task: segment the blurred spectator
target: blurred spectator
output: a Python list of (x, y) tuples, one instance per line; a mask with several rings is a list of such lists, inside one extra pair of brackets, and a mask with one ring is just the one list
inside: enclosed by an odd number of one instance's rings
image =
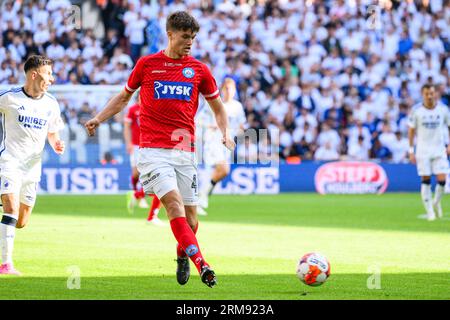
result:
[(368, 160), (369, 158), (369, 152), (370, 150), (364, 142), (364, 138), (361, 134), (357, 139), (356, 141), (350, 141), (349, 139), (348, 146), (348, 151), (347, 155), (349, 160), (364, 161)]
[(412, 49), (413, 43), (407, 31), (403, 31), (401, 34), (400, 39), (398, 45), (398, 52), (400, 56), (404, 56), (405, 55)]
[(93, 115), (93, 111), (90, 107), (88, 102), (84, 102), (81, 107), (79, 111), (77, 113), (77, 117), (81, 125), (85, 125), (83, 124), (88, 121)]
[(399, 163), (406, 162), (408, 161), (408, 157), (409, 143), (407, 138), (403, 136), (401, 132), (396, 130), (395, 135), (395, 140), (392, 146), (391, 147), (392, 157), (392, 161), (395, 163)]
[(111, 152), (105, 152), (103, 159), (101, 160), (101, 164), (104, 165), (113, 165), (118, 164), (118, 161), (116, 160)]
[(322, 123), (321, 127), (321, 131), (318, 136), (317, 139), (317, 143), (319, 147), (326, 146), (324, 145), (328, 144), (330, 148), (339, 153), (340, 148), (341, 140), (337, 131), (331, 128), (328, 124), (324, 123)]
[(335, 150), (330, 142), (326, 142), (324, 145), (319, 147), (314, 154), (314, 160), (323, 161), (327, 161), (338, 160), (339, 158), (339, 153)]
[[(106, 33), (106, 36), (103, 42), (102, 47), (103, 50), (105, 55), (110, 59), (111, 59), (114, 53), (115, 48), (119, 45), (119, 39), (117, 35), (117, 30), (113, 29), (108, 29)], [(73, 43), (76, 44), (76, 42)]]
[[(141, 51), (143, 47), (145, 39), (144, 38), (144, 30), (147, 24), (146, 20), (143, 18), (141, 13), (137, 13), (135, 17), (134, 16), (128, 21), (126, 21), (125, 34), (128, 38), (130, 43), (130, 55), (134, 63), (136, 63), (138, 58), (141, 56)], [(132, 5), (130, 2), (130, 6)]]
[(395, 144), (397, 143), (397, 139), (395, 134), (392, 130), (390, 124), (386, 122), (383, 122), (381, 132), (378, 137), (379, 143), (380, 141), (381, 146), (389, 150), (391, 154)]
[(316, 137), (317, 137), (316, 128), (312, 126), (309, 122), (305, 122), (301, 128), (300, 126), (295, 129), (293, 133), (293, 138), (295, 145), (297, 153), (304, 159), (308, 159), (309, 160), (313, 158), (313, 153), (316, 147), (315, 145)]
[(362, 137), (364, 146), (368, 150), (370, 150), (371, 146), (371, 137), (372, 137), (369, 129), (365, 126), (364, 126), (362, 121), (358, 120), (356, 120), (356, 124), (350, 126), (350, 127), (348, 131), (348, 145), (354, 145), (358, 144), (361, 137)]

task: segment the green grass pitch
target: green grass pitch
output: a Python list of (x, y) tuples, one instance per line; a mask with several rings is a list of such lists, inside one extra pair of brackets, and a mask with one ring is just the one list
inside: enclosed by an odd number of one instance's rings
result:
[[(202, 299), (267, 300), (290, 299), (294, 300), (315, 299), (450, 299), (450, 219), (430, 222), (417, 217), (424, 212), (419, 194), (399, 194), (344, 196), (323, 196), (315, 194), (284, 194), (274, 196), (213, 196), (210, 201), (209, 215), (201, 218), (198, 238), (204, 256), (213, 267), (218, 277), (218, 285), (212, 289), (204, 286), (191, 263), (192, 277), (186, 286), (178, 286), (175, 276), (175, 241), (169, 226), (159, 227), (145, 224), (146, 210), (138, 208), (134, 215), (127, 215), (124, 195), (104, 196), (40, 196), (27, 228), (17, 230), (14, 257), (16, 267), (23, 273), (22, 277), (0, 276), (1, 299)], [(322, 287), (308, 287), (298, 280), (295, 273), (297, 261), (304, 254), (312, 251), (322, 252), (331, 262), (331, 276)], [(80, 289), (68, 289), (71, 279), (77, 269), (80, 273)], [(369, 289), (367, 284), (372, 282), (378, 269), (381, 289)], [(450, 203), (444, 197), (443, 206), (450, 213)], [(159, 215), (167, 222), (164, 211)]]

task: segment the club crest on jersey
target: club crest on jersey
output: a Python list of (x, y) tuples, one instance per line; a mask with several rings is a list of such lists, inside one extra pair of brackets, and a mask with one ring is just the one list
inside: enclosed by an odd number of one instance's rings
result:
[(183, 76), (189, 79), (193, 78), (195, 74), (194, 70), (191, 68), (187, 67), (182, 70), (182, 72)]
[(189, 101), (193, 90), (193, 84), (186, 82), (178, 82), (158, 81), (154, 81), (154, 99), (175, 99), (180, 100)]

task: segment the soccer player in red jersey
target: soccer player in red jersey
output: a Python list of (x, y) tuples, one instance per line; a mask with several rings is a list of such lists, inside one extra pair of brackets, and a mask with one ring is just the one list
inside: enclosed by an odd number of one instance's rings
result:
[(233, 139), (229, 136), (227, 115), (215, 81), (208, 67), (189, 55), (195, 37), (200, 28), (198, 23), (188, 12), (180, 11), (172, 14), (167, 18), (166, 31), (168, 38), (167, 48), (158, 53), (140, 58), (132, 72), (124, 89), (110, 100), (102, 111), (84, 125), (91, 137), (99, 125), (125, 108), (134, 92), (140, 87), (141, 108), (139, 117), (141, 130), (138, 168), (141, 183), (146, 193), (157, 195), (166, 209), (172, 231), (177, 241), (177, 281), (182, 285), (187, 283), (190, 274), (189, 259), (193, 262), (200, 275), (202, 282), (211, 287), (217, 283), (215, 273), (203, 257), (195, 235), (198, 229), (197, 208), (198, 201), (197, 172), (197, 164), (195, 156), (195, 132), (194, 117), (197, 111), (199, 94), (203, 95), (214, 112), (217, 124), (222, 134), (222, 143), (231, 151), (236, 147)]
[[(132, 213), (135, 205), (139, 200), (139, 206), (142, 208), (148, 208), (148, 204), (145, 200), (145, 193), (142, 188), (138, 189), (139, 175), (137, 168), (137, 159), (138, 155), (140, 134), (139, 123), (140, 102), (139, 95), (136, 104), (130, 106), (124, 120), (124, 136), (127, 152), (130, 156), (130, 161), (132, 172), (131, 181), (134, 192), (127, 193), (127, 203), (128, 211)], [(147, 222), (160, 226), (165, 224), (158, 218), (158, 214), (161, 202), (154, 194), (153, 197), (152, 203), (147, 220)]]

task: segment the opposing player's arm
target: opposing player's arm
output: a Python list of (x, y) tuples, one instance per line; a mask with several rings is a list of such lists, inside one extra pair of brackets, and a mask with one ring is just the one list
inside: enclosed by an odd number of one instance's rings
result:
[(227, 133), (228, 127), (229, 126), (228, 122), (228, 118), (222, 101), (220, 97), (216, 97), (218, 98), (212, 99), (207, 101), (210, 107), (214, 114), (214, 116), (216, 120), (217, 125), (221, 131), (224, 137)]
[[(444, 125), (446, 126), (447, 130), (446, 129), (448, 136), (448, 140), (446, 141), (450, 141), (450, 111), (447, 106), (446, 108), (445, 106)], [(450, 155), (450, 143), (448, 143), (447, 145), (446, 152), (447, 150), (447, 155)]]
[(414, 151), (414, 144), (415, 132), (415, 128), (411, 127), (409, 127), (408, 130), (409, 152), (409, 159), (411, 163), (415, 164), (416, 161)]
[(3, 90), (1, 91), (0, 92), (0, 111), (1, 113), (5, 113), (7, 111), (8, 101), (7, 102), (8, 96), (8, 92), (11, 90)]
[(207, 101), (213, 112), (218, 126), (222, 133), (223, 137), (222, 142), (229, 150), (233, 150), (235, 147), (235, 143), (233, 139), (229, 135), (228, 121), (228, 117), (224, 106), (220, 96), (218, 97)]
[(97, 127), (103, 122), (109, 119), (115, 115), (120, 112), (126, 107), (129, 102), (131, 98), (133, 93), (131, 93), (124, 89), (118, 94), (109, 100), (105, 108), (92, 119), (86, 122), (85, 126), (88, 132), (89, 136), (93, 136)]
[[(450, 155), (450, 143), (448, 143), (446, 147), (447, 147), (446, 150), (447, 148), (446, 152), (447, 150), (447, 155)], [(449, 142), (450, 140), (450, 126), (448, 126), (448, 130), (447, 131), (449, 135), (448, 140)]]
[(407, 122), (408, 126), (408, 135), (409, 149), (408, 153), (409, 155), (409, 159), (411, 163), (415, 164), (416, 162), (414, 151), (414, 143), (417, 125), (417, 121), (416, 114), (415, 110), (413, 109), (409, 115), (408, 118)]
[(129, 154), (131, 154), (133, 150), (133, 147), (131, 141), (131, 123), (128, 117), (124, 119), (124, 129), (123, 131), (124, 139), (128, 155)]
[(53, 149), (55, 153), (59, 155), (63, 154), (65, 149), (65, 145), (64, 141), (60, 139), (59, 132), (50, 132), (47, 134), (47, 138), (50, 145)]
[(199, 86), (199, 92), (203, 95), (205, 99), (208, 103), (213, 112), (218, 126), (222, 133), (222, 142), (229, 150), (233, 150), (235, 147), (234, 139), (230, 138), (229, 132), (228, 121), (228, 117), (226, 113), (225, 108), (219, 94), (219, 91), (217, 87), (216, 82), (209, 69), (206, 65), (203, 65), (203, 78)]
[(243, 108), (242, 104), (240, 104), (239, 116), (239, 120), (240, 124), (239, 125), (239, 129), (243, 132), (245, 131), (247, 123), (247, 121), (244, 109)]

